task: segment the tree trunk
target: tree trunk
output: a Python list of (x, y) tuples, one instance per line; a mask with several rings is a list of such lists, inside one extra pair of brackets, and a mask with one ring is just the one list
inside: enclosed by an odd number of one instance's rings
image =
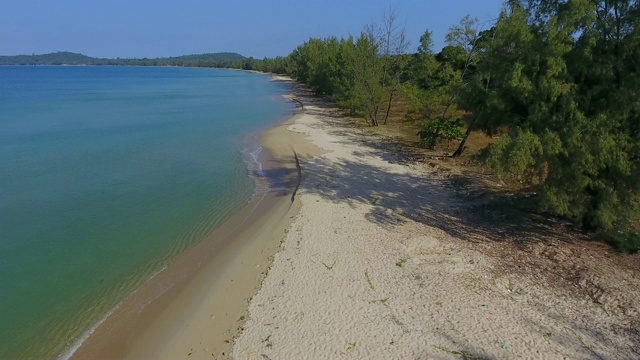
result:
[(477, 120), (475, 117), (469, 125), (465, 133), (465, 135), (461, 142), (460, 142), (459, 146), (455, 152), (453, 153), (452, 157), (460, 157), (465, 149), (466, 143), (469, 136), (472, 131)]
[(379, 110), (377, 106), (372, 109), (369, 110), (369, 117), (371, 121), (371, 126), (378, 126), (378, 118), (377, 120)]
[(380, 110), (380, 106), (378, 105), (375, 106), (374, 117), (374, 126), (379, 126), (379, 120)]
[(389, 94), (389, 99), (387, 108), (386, 113), (383, 124), (386, 126), (389, 115), (392, 102), (394, 92), (392, 89)]

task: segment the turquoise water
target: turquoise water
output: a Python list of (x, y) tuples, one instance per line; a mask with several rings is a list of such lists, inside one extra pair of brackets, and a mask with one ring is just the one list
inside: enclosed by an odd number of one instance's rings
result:
[(195, 243), (251, 199), (256, 184), (251, 177), (252, 157), (260, 148), (253, 135), (291, 113), (293, 107), (280, 97), (290, 89), (287, 84), (270, 82), (267, 77), (243, 72), (210, 69), (107, 67), (0, 67), (0, 358), (53, 358), (68, 350), (75, 340), (139, 285), (163, 267), (171, 259)]

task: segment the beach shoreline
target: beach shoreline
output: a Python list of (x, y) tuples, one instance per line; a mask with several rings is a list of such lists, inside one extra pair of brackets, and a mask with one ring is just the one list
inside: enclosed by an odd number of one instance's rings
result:
[[(249, 300), (256, 291), (265, 275), (272, 257), (277, 251), (290, 223), (299, 209), (299, 204), (292, 199), (291, 194), (300, 181), (294, 158), (295, 151), (308, 156), (313, 149), (306, 146), (304, 138), (285, 130), (298, 117), (294, 111), (293, 116), (263, 131), (259, 136), (262, 149), (259, 158), (264, 178), (256, 181), (268, 183), (269, 192), (260, 194), (199, 243), (181, 255), (117, 306), (66, 358), (77, 359), (118, 358), (172, 358), (187, 356), (194, 358), (226, 357), (230, 352), (233, 339), (242, 328)], [(273, 81), (287, 81), (287, 78), (273, 77)]]

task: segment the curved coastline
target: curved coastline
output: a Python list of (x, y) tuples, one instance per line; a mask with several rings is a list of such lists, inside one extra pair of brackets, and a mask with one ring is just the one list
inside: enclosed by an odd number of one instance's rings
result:
[(233, 337), (241, 330), (249, 300), (255, 293), (265, 275), (273, 255), (277, 251), (289, 225), (298, 210), (298, 206), (291, 203), (290, 195), (299, 180), (293, 150), (307, 141), (301, 135), (288, 132), (286, 127), (295, 121), (296, 113), (290, 118), (278, 123), (260, 134), (261, 151), (257, 154), (262, 168), (256, 179), (268, 184), (266, 193), (260, 194), (199, 243), (180, 256), (124, 300), (99, 323), (87, 332), (63, 357), (72, 359), (119, 358), (171, 358), (198, 352), (208, 357), (229, 355)]

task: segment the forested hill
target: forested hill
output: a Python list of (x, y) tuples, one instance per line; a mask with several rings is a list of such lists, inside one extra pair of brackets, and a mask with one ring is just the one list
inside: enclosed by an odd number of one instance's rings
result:
[(239, 54), (226, 52), (201, 54), (162, 58), (135, 58), (129, 59), (123, 58), (111, 59), (90, 57), (82, 54), (67, 52), (57, 52), (47, 54), (35, 55), (0, 56), (0, 65), (101, 65), (156, 66), (184, 66), (207, 67), (228, 67), (235, 63), (242, 61), (246, 58)]

